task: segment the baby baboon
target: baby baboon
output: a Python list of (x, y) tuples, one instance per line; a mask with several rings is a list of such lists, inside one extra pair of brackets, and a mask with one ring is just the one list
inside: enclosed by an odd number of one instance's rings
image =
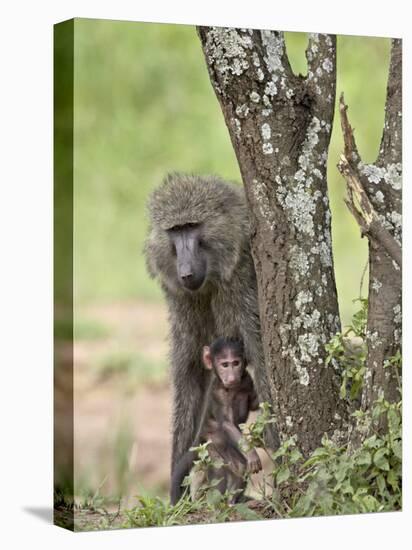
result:
[[(198, 350), (220, 336), (240, 338), (244, 342), (246, 361), (254, 370), (254, 378), (260, 400), (272, 402), (261, 343), (256, 279), (249, 243), (250, 227), (243, 189), (214, 177), (202, 177), (172, 173), (152, 194), (148, 203), (150, 226), (145, 248), (148, 269), (152, 277), (158, 277), (165, 295), (169, 311), (173, 396), (173, 426), (172, 469), (194, 441), (195, 429), (199, 423), (200, 407), (205, 390), (207, 376)], [(277, 436), (272, 424), (265, 443), (274, 449), (277, 445)]]
[[(193, 447), (210, 440), (209, 451), (212, 457), (223, 459), (224, 466), (217, 468), (211, 468), (208, 474), (209, 482), (213, 479), (220, 479), (217, 489), (223, 493), (227, 490), (235, 491), (233, 502), (237, 502), (243, 495), (246, 484), (244, 478), (246, 469), (251, 473), (255, 473), (262, 469), (260, 460), (255, 449), (250, 449), (247, 453), (243, 453), (238, 446), (242, 435), (239, 426), (246, 421), (250, 411), (258, 408), (258, 400), (251, 377), (247, 371), (244, 356), (243, 344), (240, 340), (219, 338), (210, 347), (205, 346), (203, 350), (203, 360), (206, 368), (211, 371), (211, 381), (208, 387), (208, 391), (205, 395), (203, 408)], [(171, 501), (174, 505), (181, 496), (181, 483), (190, 470), (196, 455), (194, 451), (187, 451), (176, 465), (173, 473), (171, 487)]]

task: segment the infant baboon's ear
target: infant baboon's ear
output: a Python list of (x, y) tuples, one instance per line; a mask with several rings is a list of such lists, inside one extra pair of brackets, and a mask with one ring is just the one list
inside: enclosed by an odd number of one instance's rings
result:
[(209, 346), (204, 346), (203, 349), (202, 353), (202, 357), (203, 363), (205, 367), (206, 368), (210, 370), (213, 368), (213, 363), (211, 354)]

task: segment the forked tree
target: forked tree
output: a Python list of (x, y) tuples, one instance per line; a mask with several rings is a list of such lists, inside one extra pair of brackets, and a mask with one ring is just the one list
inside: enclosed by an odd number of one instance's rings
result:
[[(281, 438), (296, 434), (298, 443), (305, 456), (317, 447), (324, 432), (338, 442), (346, 441), (350, 424), (347, 407), (339, 392), (341, 378), (336, 366), (326, 365), (325, 343), (341, 328), (334, 273), (326, 166), (334, 115), (336, 80), (336, 36), (326, 34), (310, 34), (306, 54), (308, 70), (306, 77), (293, 74), (286, 50), (283, 33), (278, 31), (209, 27), (198, 27), (199, 33), (212, 85), (219, 101), (238, 161), (247, 197), (252, 225), (251, 246), (257, 275), (263, 346), (273, 406)], [(379, 157), (374, 165), (364, 165), (359, 157), (342, 100), (341, 112), (345, 139), (345, 151), (340, 162), (340, 169), (348, 183), (350, 207), (370, 243), (370, 279), (367, 374), (361, 404), (366, 409), (382, 391), (390, 399), (397, 398), (395, 381), (384, 365), (400, 346), (401, 132), (401, 43), (394, 39), (388, 86), (385, 124)]]

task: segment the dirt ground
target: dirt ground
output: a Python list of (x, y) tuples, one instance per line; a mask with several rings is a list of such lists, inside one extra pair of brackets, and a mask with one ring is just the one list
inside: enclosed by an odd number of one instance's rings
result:
[[(76, 500), (96, 503), (100, 497), (112, 498), (114, 504), (121, 497), (121, 508), (133, 506), (136, 501), (135, 496), (144, 494), (163, 496), (167, 494), (169, 480), (171, 397), (168, 375), (167, 358), (167, 314), (164, 304), (148, 304), (140, 302), (128, 302), (84, 307), (76, 310), (75, 317), (99, 324), (105, 328), (104, 337), (92, 338), (79, 336), (76, 340), (74, 350), (74, 468)], [(61, 401), (68, 394), (67, 369), (58, 369), (56, 391), (61, 391)], [(66, 352), (66, 365), (70, 359), (70, 348), (65, 345), (58, 350), (62, 357)], [(62, 414), (57, 413), (57, 422), (65, 421)], [(65, 446), (62, 440), (60, 453), (65, 453)]]

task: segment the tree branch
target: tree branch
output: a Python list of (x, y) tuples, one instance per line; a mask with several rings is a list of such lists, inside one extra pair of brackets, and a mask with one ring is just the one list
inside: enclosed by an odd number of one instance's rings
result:
[[(362, 186), (359, 176), (354, 168), (348, 161), (345, 155), (341, 155), (341, 159), (338, 165), (338, 169), (345, 179), (348, 188), (349, 200), (344, 200), (361, 228), (362, 233), (381, 245), (396, 263), (400, 266), (402, 261), (402, 251), (401, 247), (387, 229), (383, 226), (366, 193)], [(351, 138), (348, 134), (348, 140)]]
[[(338, 168), (346, 181), (348, 196), (346, 203), (369, 241), (369, 278), (368, 315), (366, 341), (368, 350), (361, 403), (362, 410), (367, 411), (371, 409), (376, 400), (383, 395), (389, 402), (399, 400), (397, 372), (393, 369), (385, 368), (385, 362), (401, 349), (401, 332), (402, 230), (401, 186), (402, 170), (402, 82), (401, 41), (394, 39), (392, 44), (385, 110), (385, 118), (379, 154), (374, 164), (364, 164), (358, 152), (342, 94), (339, 107), (344, 143), (344, 152), (339, 163)], [(351, 442), (356, 447), (369, 432), (363, 432), (357, 425), (351, 436)], [(373, 429), (379, 431), (386, 426), (383, 418), (373, 422)]]

